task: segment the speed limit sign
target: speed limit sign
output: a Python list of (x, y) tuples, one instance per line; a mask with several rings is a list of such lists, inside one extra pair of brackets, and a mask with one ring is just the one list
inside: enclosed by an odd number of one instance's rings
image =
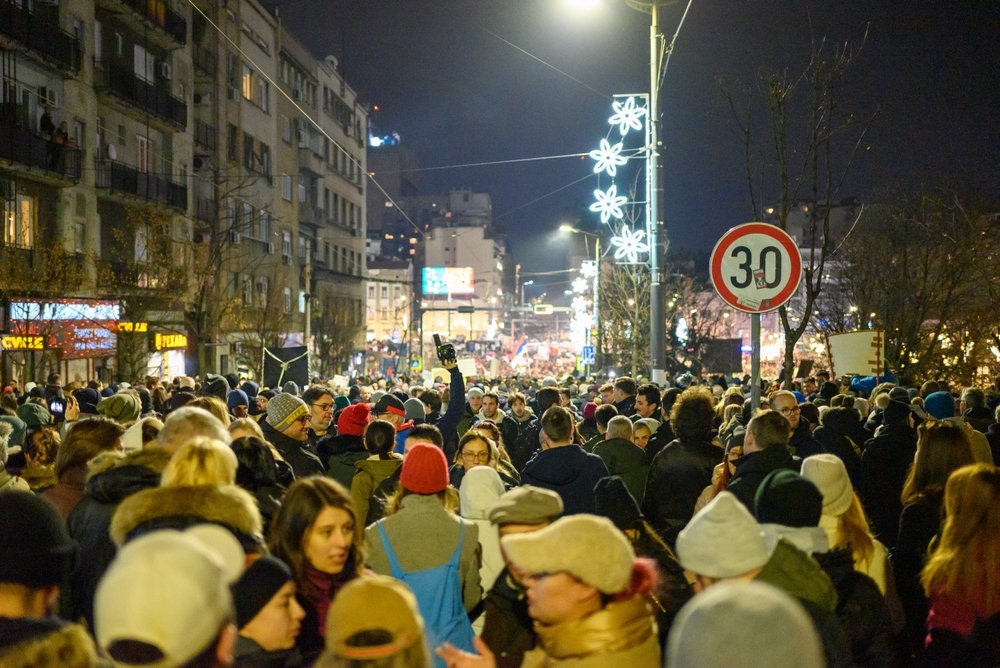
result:
[(751, 222), (733, 228), (726, 232), (716, 245), (711, 256), (710, 267), (711, 280), (716, 291), (724, 301), (734, 308), (749, 313), (762, 313), (776, 309), (788, 301), (798, 288), (802, 271), (801, 255), (794, 240), (783, 230), (773, 225), (760, 222)]

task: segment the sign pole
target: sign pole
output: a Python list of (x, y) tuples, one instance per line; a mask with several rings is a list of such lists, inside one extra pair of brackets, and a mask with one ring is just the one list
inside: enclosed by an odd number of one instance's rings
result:
[(761, 392), (760, 382), (761, 332), (761, 317), (759, 313), (753, 313), (751, 316), (751, 345), (752, 349), (751, 370), (751, 408), (752, 412), (756, 412), (760, 406)]

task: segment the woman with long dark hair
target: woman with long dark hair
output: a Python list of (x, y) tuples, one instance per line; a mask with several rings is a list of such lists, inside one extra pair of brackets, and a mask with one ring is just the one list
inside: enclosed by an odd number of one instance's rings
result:
[(298, 479), (288, 488), (283, 502), (272, 524), (268, 545), (273, 555), (286, 563), (292, 571), (296, 584), (296, 597), (306, 613), (297, 642), (305, 664), (309, 665), (323, 649), (327, 615), (332, 599), (346, 583), (362, 574), (364, 566), (362, 527), (348, 492), (343, 486), (328, 478), (313, 476)]

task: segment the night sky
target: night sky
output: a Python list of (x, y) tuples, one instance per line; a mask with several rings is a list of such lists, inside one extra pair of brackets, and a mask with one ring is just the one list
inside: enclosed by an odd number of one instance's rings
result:
[[(741, 145), (718, 82), (720, 76), (752, 85), (757, 68), (803, 68), (813, 37), (858, 43), (870, 23), (869, 36), (844, 103), (862, 119), (879, 110), (861, 155), (842, 194), (864, 198), (882, 189), (956, 178), (995, 198), (1000, 192), (1000, 2), (975, 2), (805, 2), (801, 0), (694, 0), (679, 36), (662, 88), (665, 196), (665, 218), (672, 247), (708, 251), (727, 228), (751, 219)], [(649, 16), (629, 9), (622, 0), (601, 0), (591, 12), (573, 9), (571, 0), (284, 0), (277, 5), (286, 28), (319, 56), (337, 55), (344, 75), (363, 100), (381, 107), (371, 118), (379, 133), (398, 132), (425, 168), (589, 152), (606, 132), (612, 94), (647, 90)], [(597, 177), (564, 187), (588, 175), (594, 162), (570, 158), (420, 172), (419, 184), (424, 193), (445, 193), (453, 187), (469, 187), (492, 195), (495, 220), (507, 226), (515, 259), (529, 270), (553, 269), (552, 233), (563, 220), (580, 219), (580, 224), (597, 230), (597, 215), (587, 212)], [(663, 30), (672, 37), (686, 2), (661, 10)]]

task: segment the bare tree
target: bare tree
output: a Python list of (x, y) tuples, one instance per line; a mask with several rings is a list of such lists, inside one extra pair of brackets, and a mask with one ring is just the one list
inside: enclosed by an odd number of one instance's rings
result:
[(849, 43), (832, 44), (821, 38), (812, 42), (809, 62), (799, 70), (759, 71), (753, 88), (732, 85), (722, 79), (723, 92), (736, 124), (744, 152), (751, 213), (755, 221), (763, 218), (765, 201), (775, 202), (769, 213), (779, 227), (788, 231), (790, 212), (797, 206), (808, 215), (797, 244), (805, 249), (801, 287), (804, 292), (801, 313), (794, 313), (785, 305), (778, 310), (784, 336), (783, 366), (787, 384), (793, 376), (795, 346), (808, 327), (828, 272), (827, 261), (837, 241), (831, 228), (831, 204), (840, 199), (844, 181), (864, 145), (874, 114), (864, 122), (847, 110), (849, 75), (857, 66), (867, 34), (856, 48)]

